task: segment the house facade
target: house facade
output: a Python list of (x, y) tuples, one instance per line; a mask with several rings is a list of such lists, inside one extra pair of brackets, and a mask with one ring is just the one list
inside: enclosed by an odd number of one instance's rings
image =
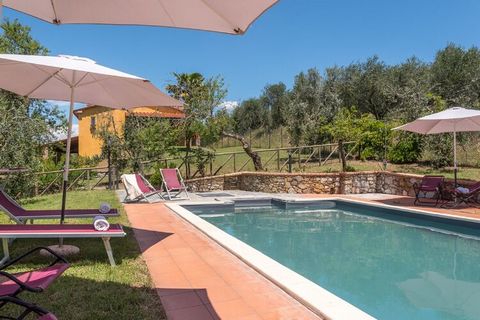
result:
[(108, 121), (110, 122), (110, 127), (114, 127), (117, 133), (121, 131), (128, 116), (153, 117), (169, 119), (181, 119), (186, 116), (181, 108), (169, 107), (140, 107), (128, 110), (120, 109), (112, 109), (100, 106), (91, 105), (74, 111), (75, 116), (77, 117), (79, 126), (78, 131), (78, 154), (83, 157), (93, 157), (101, 154), (102, 140), (96, 136), (96, 132)]

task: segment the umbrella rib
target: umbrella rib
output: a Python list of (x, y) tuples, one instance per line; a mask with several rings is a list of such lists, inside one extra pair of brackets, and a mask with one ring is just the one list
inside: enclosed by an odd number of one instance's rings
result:
[(235, 33), (239, 33), (239, 34), (244, 32), (244, 30), (242, 30), (238, 27), (236, 27), (225, 17), (211, 6), (204, 0), (199, 0), (203, 3), (214, 13), (219, 17), (230, 25)]
[(170, 21), (171, 24), (176, 27), (175, 21), (174, 20), (166, 8), (163, 2), (163, 0), (158, 0), (158, 2), (167, 16)]
[(54, 16), (54, 18), (52, 22), (55, 24), (59, 24), (62, 22), (58, 19), (55, 7), (54, 0), (50, 0)]
[[(102, 84), (100, 80), (98, 80), (94, 82), (91, 83), (96, 83), (101, 86), (106, 94), (111, 97), (114, 102), (116, 100), (106, 89)], [(91, 74), (92, 78), (96, 80), (94, 74)]]
[[(32, 94), (52, 78), (56, 78), (57, 74), (63, 70), (64, 69), (60, 69), (55, 72), (56, 73), (51, 74), (37, 86), (32, 90), (25, 95), (26, 96), (28, 97), (29, 96)], [(39, 69), (43, 71), (40, 67)]]
[(73, 84), (73, 87), (79, 87), (79, 84), (87, 77), (89, 73), (85, 73), (77, 82)]

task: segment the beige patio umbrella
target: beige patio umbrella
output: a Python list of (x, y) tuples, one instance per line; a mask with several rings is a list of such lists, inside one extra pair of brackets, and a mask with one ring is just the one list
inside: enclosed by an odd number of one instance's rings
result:
[(204, 30), (233, 34), (243, 34), (255, 20), (279, 0), (82, 0), (0, 0), (0, 8), (3, 1), (4, 6), (39, 18), (45, 21), (56, 24), (104, 24), (157, 26)]
[(181, 102), (165, 94), (145, 79), (102, 66), (89, 59), (72, 56), (45, 56), (0, 54), (0, 88), (13, 92), (19, 95), (31, 98), (66, 101), (70, 102), (67, 137), (66, 155), (63, 179), (63, 186), (61, 224), (64, 220), (64, 213), (66, 202), (66, 193), (68, 181), (73, 113), (75, 102), (98, 105), (113, 108), (127, 109), (139, 106), (164, 106), (177, 107), (182, 106)]

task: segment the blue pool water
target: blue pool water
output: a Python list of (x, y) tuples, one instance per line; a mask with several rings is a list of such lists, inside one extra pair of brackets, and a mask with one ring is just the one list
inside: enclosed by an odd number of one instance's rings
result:
[(375, 317), (379, 319), (471, 320), (480, 318), (480, 239), (480, 230), (475, 224), (450, 222), (369, 206), (337, 202), (334, 208), (324, 209), (320, 206), (299, 206), (287, 209), (281, 206), (238, 208), (233, 211), (225, 209), (201, 208), (187, 208), (211, 223)]

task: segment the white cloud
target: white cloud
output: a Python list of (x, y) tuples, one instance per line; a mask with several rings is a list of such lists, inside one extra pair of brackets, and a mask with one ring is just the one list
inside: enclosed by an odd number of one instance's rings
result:
[[(53, 133), (54, 137), (55, 137), (55, 141), (58, 141), (63, 140), (67, 138), (67, 133), (62, 131), (58, 131)], [(72, 127), (72, 137), (78, 136), (79, 134), (79, 125), (77, 124), (73, 124)]]
[(239, 102), (237, 101), (225, 101), (218, 107), (225, 109), (229, 112), (232, 112), (235, 108), (239, 106)]

